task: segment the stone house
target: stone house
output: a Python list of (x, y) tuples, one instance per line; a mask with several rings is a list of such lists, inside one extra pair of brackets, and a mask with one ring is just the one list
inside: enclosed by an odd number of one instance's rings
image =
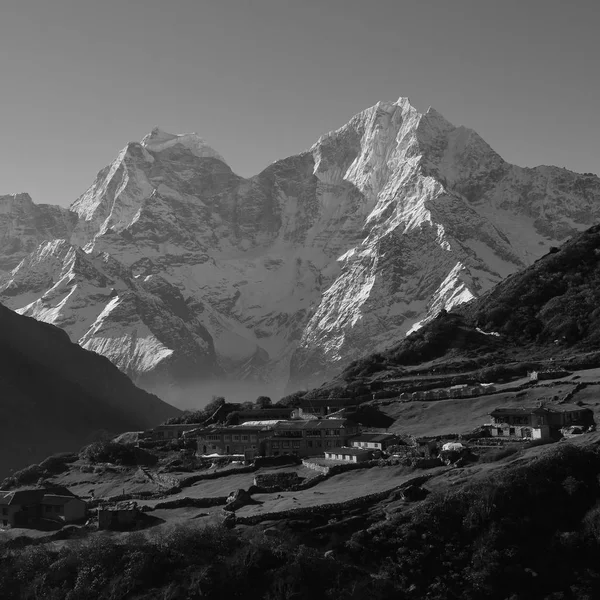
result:
[(351, 447), (363, 448), (382, 451), (387, 449), (390, 446), (398, 444), (398, 438), (395, 434), (379, 433), (363, 433), (351, 439)]
[(534, 371), (528, 372), (528, 376), (531, 381), (535, 381), (548, 380), (566, 377), (572, 374), (570, 372), (562, 369), (551, 369), (553, 370), (538, 371)]
[(0, 527), (15, 527), (34, 528), (40, 521), (46, 519), (68, 523), (75, 522), (85, 519), (87, 504), (65, 488), (34, 488), (34, 489), (10, 491), (0, 491)]
[(87, 504), (82, 500), (74, 496), (69, 496), (53, 494), (45, 494), (42, 500), (42, 513), (44, 518), (58, 521), (62, 521), (66, 523), (81, 521), (85, 518), (87, 510)]
[(324, 451), (325, 459), (330, 460), (335, 460), (349, 462), (363, 462), (371, 460), (373, 457), (373, 451), (364, 448), (352, 447), (342, 447)]
[(140, 512), (137, 503), (133, 501), (124, 501), (109, 505), (99, 506), (97, 511), (98, 519), (98, 529), (109, 530), (115, 530), (132, 528), (136, 525), (140, 517)]
[(587, 427), (594, 424), (593, 413), (590, 409), (571, 404), (554, 404), (534, 407), (498, 408), (491, 413), (492, 423), (488, 426), (492, 437), (498, 437), (544, 439), (556, 438), (560, 437), (559, 432), (561, 428), (576, 425)]

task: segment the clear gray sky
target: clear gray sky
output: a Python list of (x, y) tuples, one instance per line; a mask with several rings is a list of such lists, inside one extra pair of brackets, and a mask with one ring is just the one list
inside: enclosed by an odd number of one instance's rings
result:
[(139, 140), (156, 125), (172, 133), (196, 131), (221, 153), (236, 172), (248, 177), (274, 161), (307, 148), (322, 134), (345, 124), (355, 113), (380, 101), (408, 96), (420, 111), (433, 106), (455, 124), (475, 128), (506, 160), (525, 166), (553, 164), (581, 172), (600, 172), (600, 4), (595, 0), (232, 0), (0, 0), (0, 193), (29, 192), (35, 201), (68, 205), (90, 185), (96, 174), (128, 141)]

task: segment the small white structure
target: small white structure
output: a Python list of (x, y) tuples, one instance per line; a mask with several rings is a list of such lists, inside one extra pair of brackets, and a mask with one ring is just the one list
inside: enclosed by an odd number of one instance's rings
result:
[(454, 442), (447, 442), (449, 443), (445, 443), (442, 447), (442, 451), (461, 451), (465, 449), (465, 448), (462, 443)]
[(372, 457), (372, 451), (367, 449), (352, 447), (353, 448), (346, 447), (343, 447), (325, 451), (325, 459), (349, 462), (361, 462), (370, 460)]

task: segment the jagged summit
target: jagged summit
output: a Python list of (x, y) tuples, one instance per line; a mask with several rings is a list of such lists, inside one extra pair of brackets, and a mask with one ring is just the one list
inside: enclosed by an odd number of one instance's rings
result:
[(215, 158), (225, 163), (223, 156), (207, 144), (205, 140), (196, 133), (173, 134), (163, 131), (159, 127), (155, 127), (152, 131), (143, 138), (141, 142), (142, 146), (147, 150), (153, 152), (159, 152), (179, 144), (192, 151), (192, 153), (201, 158)]
[(10, 211), (13, 207), (18, 206), (25, 204), (34, 205), (30, 195), (27, 193), (14, 193), (10, 194), (0, 195), (0, 211), (5, 212)]

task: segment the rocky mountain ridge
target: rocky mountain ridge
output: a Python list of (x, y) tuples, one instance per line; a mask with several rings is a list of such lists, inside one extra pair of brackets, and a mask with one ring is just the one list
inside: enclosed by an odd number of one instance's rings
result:
[[(12, 309), (61, 325), (75, 340), (108, 356), (117, 364), (148, 383), (162, 377), (175, 381), (177, 354), (187, 338), (191, 354), (197, 351), (198, 363), (181, 367), (176, 373), (201, 378), (223, 372), (230, 378), (251, 379), (295, 387), (318, 384), (358, 357), (390, 346), (439, 312), (482, 294), (508, 275), (531, 263), (574, 233), (599, 221), (600, 179), (592, 174), (581, 175), (556, 167), (523, 168), (508, 164), (474, 131), (452, 125), (433, 109), (421, 114), (404, 97), (396, 102), (381, 102), (355, 116), (345, 126), (320, 138), (308, 151), (276, 162), (249, 180), (236, 175), (217, 152), (194, 133), (177, 136), (155, 129), (139, 143), (129, 143), (69, 210), (38, 207), (44, 219), (27, 216), (30, 244), (60, 238), (79, 250), (79, 261), (113, 260), (129, 275), (125, 286), (84, 287), (83, 278), (73, 299), (64, 303), (49, 281), (43, 285), (33, 265), (48, 248), (42, 244), (11, 273), (5, 275), (0, 294)], [(165, 340), (137, 307), (119, 313), (125, 287), (135, 298), (148, 281), (160, 281), (160, 289), (179, 296), (186, 308), (185, 326)], [(11, 266), (23, 258), (23, 249), (12, 250), (14, 226), (25, 218), (7, 207), (10, 218), (0, 221), (2, 264)], [(163, 323), (174, 318), (173, 307), (155, 302)], [(106, 311), (113, 316), (112, 329), (95, 322)], [(131, 354), (147, 357), (132, 363)], [(75, 295), (83, 306), (73, 309)], [(166, 359), (172, 371), (161, 366)], [(45, 220), (53, 225), (36, 225)]]

